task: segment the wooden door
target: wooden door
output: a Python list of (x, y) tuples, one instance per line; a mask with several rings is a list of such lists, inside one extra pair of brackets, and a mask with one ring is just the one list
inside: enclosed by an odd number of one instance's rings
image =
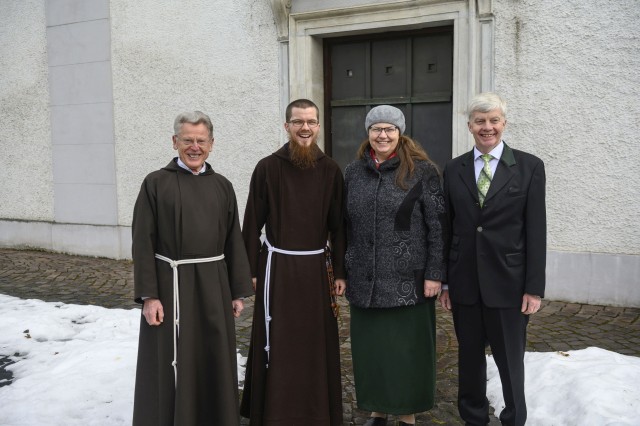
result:
[(343, 168), (354, 159), (358, 147), (367, 136), (364, 126), (365, 115), (373, 106), (388, 104), (398, 107), (404, 112), (407, 126), (405, 133), (421, 143), (431, 158), (442, 168), (452, 154), (452, 87), (453, 31), (452, 26), (411, 32), (388, 33), (363, 37), (344, 37), (325, 40), (325, 146), (327, 151)]

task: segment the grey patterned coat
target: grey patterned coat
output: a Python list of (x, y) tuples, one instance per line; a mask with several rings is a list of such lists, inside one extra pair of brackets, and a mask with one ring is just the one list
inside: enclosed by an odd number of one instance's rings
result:
[(417, 161), (413, 176), (407, 180), (407, 190), (403, 190), (395, 184), (395, 173), (400, 161), (398, 156), (387, 160), (378, 169), (367, 151), (365, 157), (348, 165), (345, 171), (346, 220), (348, 237), (348, 246), (346, 254), (347, 284), (346, 296), (350, 303), (360, 308), (384, 308), (418, 304), (426, 301), (424, 294), (424, 279), (444, 281), (446, 272), (444, 241), (447, 233), (447, 229), (444, 199), (439, 176), (435, 166), (425, 161)]

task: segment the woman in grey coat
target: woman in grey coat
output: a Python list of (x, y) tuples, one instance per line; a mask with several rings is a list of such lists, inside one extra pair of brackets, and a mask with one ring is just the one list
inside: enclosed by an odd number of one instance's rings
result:
[(346, 296), (350, 303), (352, 356), (358, 408), (373, 412), (366, 425), (386, 425), (387, 414), (398, 416), (401, 425), (415, 423), (415, 414), (433, 408), (435, 389), (435, 301), (446, 273), (444, 242), (447, 234), (444, 201), (438, 170), (418, 143), (403, 134), (406, 128), (404, 114), (398, 109), (387, 104), (371, 109), (364, 122), (368, 137), (360, 147), (355, 161), (348, 165), (345, 171), (346, 220), (348, 237), (346, 260), (348, 282)]

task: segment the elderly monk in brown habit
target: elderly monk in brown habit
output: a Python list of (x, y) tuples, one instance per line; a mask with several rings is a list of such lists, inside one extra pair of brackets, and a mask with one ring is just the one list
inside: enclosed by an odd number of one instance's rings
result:
[[(301, 425), (310, 426), (342, 425), (342, 413), (338, 329), (332, 306), (335, 301), (332, 296), (341, 295), (345, 288), (344, 258), (345, 242), (342, 224), (343, 175), (338, 165), (320, 150), (316, 142), (319, 131), (319, 114), (317, 106), (309, 100), (300, 99), (287, 106), (285, 127), (290, 141), (276, 152), (258, 162), (253, 174), (244, 218), (243, 233), (256, 289), (252, 337), (240, 414), (250, 418), (251, 425)], [(333, 248), (333, 269), (329, 264), (325, 250), (328, 237)], [(266, 234), (261, 244), (261, 231), (264, 225)], [(329, 276), (332, 269), (336, 283)]]
[(179, 154), (163, 168), (148, 175), (144, 180), (134, 208), (132, 253), (134, 262), (135, 301), (143, 304), (140, 331), (133, 420), (133, 425), (239, 425), (237, 372), (234, 317), (238, 317), (243, 308), (242, 298), (252, 293), (248, 262), (240, 230), (236, 197), (231, 183), (205, 162), (214, 144), (212, 122), (206, 114), (197, 111), (178, 115), (174, 125), (173, 147)]

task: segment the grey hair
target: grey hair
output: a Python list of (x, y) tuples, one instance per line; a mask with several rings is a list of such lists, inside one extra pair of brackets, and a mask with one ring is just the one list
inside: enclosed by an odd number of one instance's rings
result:
[(493, 110), (498, 109), (501, 111), (503, 117), (506, 119), (507, 107), (506, 102), (498, 94), (491, 92), (485, 92), (477, 95), (472, 98), (468, 105), (467, 111), (468, 113), (468, 120), (470, 121), (473, 114), (476, 112), (486, 113)]
[(210, 117), (204, 113), (200, 111), (194, 111), (192, 112), (183, 112), (177, 116), (174, 122), (174, 134), (177, 136), (179, 133), (183, 124), (188, 123), (196, 125), (199, 124), (205, 124), (209, 132), (209, 136), (213, 139), (213, 126)]

